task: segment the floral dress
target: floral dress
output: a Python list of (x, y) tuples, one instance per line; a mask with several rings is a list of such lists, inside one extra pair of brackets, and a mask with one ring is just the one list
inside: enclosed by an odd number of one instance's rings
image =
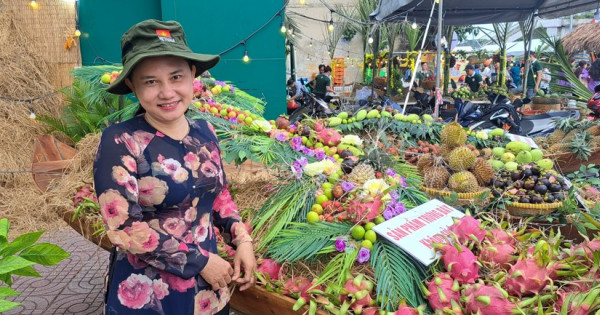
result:
[(189, 134), (181, 141), (175, 140), (157, 131), (141, 115), (108, 128), (103, 133), (94, 164), (94, 179), (102, 216), (108, 237), (115, 247), (111, 253), (108, 276), (105, 313), (110, 314), (215, 314), (227, 305), (230, 295), (227, 287), (214, 292), (210, 286), (199, 274), (207, 263), (209, 254), (217, 252), (216, 238), (219, 233), (227, 243), (235, 247), (242, 242), (251, 240), (227, 189), (226, 179), (222, 167), (217, 138), (212, 125), (202, 120), (188, 120), (190, 127)]

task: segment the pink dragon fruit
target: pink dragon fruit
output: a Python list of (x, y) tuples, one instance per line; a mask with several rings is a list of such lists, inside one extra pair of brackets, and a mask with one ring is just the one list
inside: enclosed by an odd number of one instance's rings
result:
[(493, 243), (500, 244), (508, 244), (514, 246), (516, 243), (513, 232), (509, 233), (506, 231), (500, 228), (496, 228), (496, 229), (491, 230), (487, 236), (488, 240)]
[(362, 311), (362, 315), (379, 315), (380, 313), (380, 309), (377, 307), (371, 307), (367, 308)]
[(395, 315), (418, 315), (422, 313), (423, 312), (419, 309), (414, 308), (407, 306), (406, 302), (407, 301), (403, 299), (400, 303), (398, 309), (392, 314)]
[(592, 261), (594, 256), (593, 253), (599, 251), (600, 251), (600, 239), (595, 239), (591, 241), (585, 241), (579, 245), (575, 246), (571, 249), (571, 255), (574, 256), (579, 256), (585, 259), (585, 260), (589, 260)]
[(508, 298), (508, 293), (498, 287), (489, 284), (485, 285), (478, 283), (479, 284), (472, 285), (467, 288), (464, 293), (465, 297), (466, 313), (471, 314), (482, 314), (505, 315), (512, 315), (516, 307)]
[(533, 258), (528, 258), (526, 259), (519, 259), (510, 269), (507, 276), (505, 284), (510, 294), (519, 296), (520, 297), (528, 295), (537, 294), (546, 287), (550, 280), (549, 276), (549, 272), (545, 266), (541, 265)]
[(559, 291), (559, 298), (554, 309), (561, 314), (578, 315), (588, 315), (600, 309), (600, 286), (597, 286), (589, 291), (577, 292), (571, 292), (567, 293)]
[(453, 279), (448, 273), (439, 273), (427, 284), (427, 288), (423, 288), (430, 305), (435, 311), (452, 310), (452, 301), (459, 302), (460, 300), (460, 289), (458, 281)]
[(77, 190), (73, 199), (73, 205), (76, 209), (82, 202), (84, 202), (87, 200), (85, 198), (92, 200), (96, 203), (98, 203), (97, 197), (94, 189), (92, 185), (93, 184), (86, 184), (77, 189)]
[(348, 219), (350, 219), (353, 223), (366, 222), (372, 221), (381, 214), (381, 208), (383, 204), (379, 196), (374, 198), (370, 197), (366, 197), (362, 199), (355, 199), (349, 202), (347, 209)]
[(515, 252), (515, 248), (511, 245), (506, 243), (497, 243), (495, 244), (492, 243), (485, 245), (481, 248), (479, 258), (481, 262), (490, 264), (495, 265), (500, 265), (500, 267), (504, 266), (508, 263), (514, 260), (514, 256), (511, 255)]
[(304, 277), (300, 276), (289, 279), (283, 286), (282, 293), (291, 297), (297, 298), (297, 302), (293, 305), (293, 310), (297, 311), (309, 301), (310, 301), (309, 290), (317, 290), (321, 291), (323, 289), (321, 285), (316, 286), (311, 289), (311, 286), (315, 283), (310, 281)]
[(342, 138), (342, 136), (339, 132), (335, 130), (330, 128), (326, 128), (318, 132), (318, 137), (324, 145), (333, 146), (335, 146), (339, 144)]
[(322, 123), (318, 121), (314, 121), (313, 125), (313, 129), (317, 132), (323, 131), (324, 127)]
[(454, 245), (446, 244), (441, 249), (442, 255), (441, 257), (444, 263), (446, 269), (454, 279), (458, 280), (459, 284), (473, 283), (479, 278), (479, 266), (477, 261), (477, 257), (473, 254), (471, 250), (463, 245), (456, 244)]
[(470, 215), (467, 215), (459, 219), (455, 219), (454, 224), (448, 228), (457, 236), (459, 241), (464, 244), (469, 241), (474, 240), (473, 238), (477, 239), (477, 241), (481, 241), (484, 239), (486, 231), (481, 227), (481, 222)]
[(276, 260), (272, 259), (259, 259), (257, 262), (258, 266), (257, 271), (264, 274), (267, 274), (271, 280), (279, 280), (282, 267)]
[[(364, 275), (360, 274), (354, 278), (349, 278), (346, 283), (344, 287), (341, 291), (339, 296), (340, 302), (343, 302), (342, 308), (349, 306), (356, 314), (360, 314), (364, 308), (370, 306), (373, 300), (370, 294), (373, 288), (373, 283), (364, 279)], [(348, 297), (352, 295), (354, 302), (348, 304)], [(339, 312), (344, 314), (346, 313), (341, 311)]]
[(596, 188), (589, 186), (582, 188), (582, 197), (586, 199), (587, 200), (596, 201), (600, 201), (600, 190), (599, 192)]

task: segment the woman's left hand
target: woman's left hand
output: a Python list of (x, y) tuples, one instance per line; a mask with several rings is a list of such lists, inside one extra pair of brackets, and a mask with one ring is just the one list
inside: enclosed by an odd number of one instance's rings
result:
[[(240, 291), (243, 291), (253, 286), (256, 280), (254, 274), (256, 267), (256, 261), (253, 249), (253, 246), (251, 242), (244, 242), (239, 245), (236, 250), (236, 253), (234, 257), (234, 272), (233, 276), (232, 281), (235, 281), (239, 284), (241, 284)], [(240, 277), (240, 273), (242, 266), (244, 273), (244, 277), (242, 278)]]

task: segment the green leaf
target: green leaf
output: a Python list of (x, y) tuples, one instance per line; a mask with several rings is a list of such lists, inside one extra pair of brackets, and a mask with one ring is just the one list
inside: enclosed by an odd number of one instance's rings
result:
[(38, 232), (33, 232), (25, 234), (19, 236), (7, 246), (2, 250), (0, 250), (0, 255), (5, 256), (9, 256), (13, 255), (22, 250), (34, 244), (45, 231), (36, 231)]
[(7, 274), (0, 274), (0, 281), (4, 282), (5, 283), (10, 286), (12, 285), (12, 277), (10, 273), (5, 273)]
[(8, 256), (1, 259), (0, 260), (0, 272), (3, 274), (7, 274), (12, 272), (15, 270), (21, 269), (32, 265), (36, 263), (27, 259), (17, 256)]
[(18, 269), (13, 271), (12, 274), (21, 276), (36, 277), (43, 277), (31, 266), (29, 266), (24, 268)]
[(0, 246), (1, 246), (7, 243), (9, 227), (10, 227), (10, 224), (8, 220), (9, 219), (3, 218), (1, 219), (0, 220)]
[(10, 296), (16, 296), (20, 295), (20, 293), (11, 289), (7, 287), (0, 286), (0, 298)]
[(26, 249), (21, 252), (19, 256), (30, 261), (44, 265), (54, 265), (66, 258), (67, 258), (71, 255), (65, 251), (57, 245), (48, 243), (40, 243)]
[(7, 311), (21, 305), (21, 303), (18, 303), (6, 300), (0, 299), (0, 313), (3, 312)]

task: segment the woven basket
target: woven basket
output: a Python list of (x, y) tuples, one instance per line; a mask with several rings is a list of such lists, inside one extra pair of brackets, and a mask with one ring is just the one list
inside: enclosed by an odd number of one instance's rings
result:
[(563, 202), (546, 203), (538, 204), (520, 203), (516, 202), (506, 206), (507, 211), (512, 215), (517, 216), (527, 215), (528, 216), (540, 215), (549, 214), (561, 206)]
[[(457, 193), (459, 199), (456, 204), (460, 206), (470, 204), (474, 202), (475, 198), (479, 196), (490, 189), (485, 188), (475, 193)], [(453, 192), (446, 190), (440, 190), (422, 186), (421, 190), (426, 193), (430, 196), (434, 198), (439, 197), (450, 197)], [(489, 202), (489, 195), (484, 201), (476, 205), (483, 206)]]

